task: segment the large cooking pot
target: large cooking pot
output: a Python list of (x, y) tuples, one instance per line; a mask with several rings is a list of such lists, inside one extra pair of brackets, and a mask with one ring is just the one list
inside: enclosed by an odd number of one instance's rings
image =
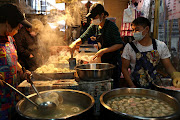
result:
[[(122, 88), (118, 89), (114, 89), (110, 91), (105, 92), (100, 96), (101, 110), (101, 116), (102, 120), (111, 120), (109, 119), (116, 120), (124, 120), (139, 119), (160, 120), (170, 119), (173, 120), (177, 120), (179, 119), (180, 111), (180, 105), (178, 101), (174, 98), (164, 93), (153, 90), (148, 89), (136, 88)], [(151, 118), (147, 117), (143, 117), (137, 116), (129, 115), (125, 113), (119, 112), (114, 110), (107, 105), (106, 102), (111, 99), (118, 96), (125, 96), (127, 95), (133, 95), (146, 97), (150, 97), (154, 98), (167, 102), (170, 106), (174, 108), (176, 112), (173, 114), (168, 116), (160, 117), (155, 117)]]
[(83, 80), (87, 81), (91, 81), (106, 80), (112, 77), (113, 69), (115, 66), (111, 64), (107, 63), (92, 63), (90, 64), (84, 64), (76, 66), (76, 68), (75, 68), (80, 79)]
[[(44, 116), (42, 117), (30, 115), (25, 114), (25, 111), (30, 107), (32, 107), (32, 104), (31, 104), (26, 100), (23, 99), (18, 102), (16, 106), (16, 110), (21, 116), (23, 120), (30, 119), (50, 120), (52, 119), (54, 120), (58, 119), (65, 120), (90, 120), (94, 118), (92, 118), (93, 108), (94, 102), (95, 102), (93, 97), (90, 95), (84, 92), (75, 90), (67, 89), (54, 89), (56, 90), (51, 90), (40, 92), (41, 96), (46, 96), (50, 93), (55, 92), (62, 96), (63, 97), (63, 101), (62, 105), (68, 104), (72, 104), (79, 107), (80, 108), (82, 108), (83, 109), (79, 112), (71, 114), (69, 114), (66, 116), (59, 118), (57, 118), (53, 116), (45, 118), (44, 117)], [(36, 95), (38, 94), (32, 94), (28, 96), (26, 96), (30, 99), (34, 101), (35, 101), (38, 96)]]
[(153, 84), (155, 88), (155, 89), (159, 91), (170, 95), (174, 97), (180, 102), (180, 90), (173, 90), (165, 88), (163, 87), (172, 86), (172, 79), (170, 78), (161, 78), (161, 81), (154, 81)]

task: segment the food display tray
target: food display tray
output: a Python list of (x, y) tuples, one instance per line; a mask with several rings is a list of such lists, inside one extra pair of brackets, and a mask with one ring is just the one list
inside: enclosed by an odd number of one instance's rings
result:
[(51, 80), (66, 79), (73, 79), (74, 77), (75, 72), (74, 74), (74, 72), (70, 72), (58, 73), (39, 73), (33, 72), (32, 75), (33, 73), (33, 78), (36, 80)]

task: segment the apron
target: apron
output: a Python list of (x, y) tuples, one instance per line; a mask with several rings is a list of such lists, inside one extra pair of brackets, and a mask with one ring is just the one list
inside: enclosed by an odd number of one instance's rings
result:
[(157, 73), (156, 69), (158, 64), (160, 60), (160, 58), (159, 54), (157, 50), (157, 47), (155, 39), (152, 39), (153, 49), (152, 51), (142, 52), (140, 52), (134, 44), (132, 41), (130, 44), (131, 46), (136, 53), (136, 63), (135, 68), (131, 75), (131, 78), (136, 87), (147, 88), (151, 88), (152, 86), (152, 81), (154, 80), (158, 80)]
[[(119, 56), (118, 58), (118, 54), (121, 54), (117, 51), (113, 51), (115, 52), (111, 52), (103, 54), (102, 58), (101, 56), (101, 62), (103, 63), (107, 63), (112, 64), (116, 67), (113, 70), (112, 78), (113, 80), (113, 88), (119, 88), (120, 82), (121, 69), (122, 65), (121, 57)], [(97, 28), (96, 31), (96, 41), (101, 43), (103, 49), (104, 48), (109, 47), (113, 45), (108, 44), (110, 43), (105, 42), (105, 38), (106, 39), (104, 35), (106, 33), (106, 29), (100, 33), (97, 34)], [(106, 25), (108, 25), (110, 21), (109, 22), (108, 20)]]
[[(3, 37), (2, 36), (0, 37), (1, 41), (7, 40), (4, 43), (0, 42), (0, 72), (4, 78), (6, 82), (10, 84), (15, 87), (17, 87), (16, 79), (17, 77), (17, 53), (13, 43), (13, 39), (9, 36)], [(3, 120), (8, 120), (8, 114), (11, 114), (12, 110), (14, 110), (15, 105), (16, 105), (15, 101), (16, 97), (15, 97), (16, 95), (14, 91), (10, 88), (4, 84), (4, 86), (1, 86), (0, 84), (0, 119)]]
[[(111, 52), (103, 54), (103, 56), (101, 58), (102, 63), (109, 63), (115, 65), (115, 66), (121, 63), (121, 59), (118, 59), (117, 54), (118, 56), (118, 52), (116, 51), (112, 52)], [(98, 31), (96, 27), (96, 36), (95, 34), (96, 38), (96, 40), (98, 43), (99, 41), (102, 46), (102, 48), (105, 48), (113, 46), (108, 43), (103, 41), (105, 41), (105, 37), (104, 34), (106, 33), (106, 29), (103, 30), (105, 31), (99, 32)], [(106, 27), (108, 25), (110, 21), (108, 20), (106, 24)]]

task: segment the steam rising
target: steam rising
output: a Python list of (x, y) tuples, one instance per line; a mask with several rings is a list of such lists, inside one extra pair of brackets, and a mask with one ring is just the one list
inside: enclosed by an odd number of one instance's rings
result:
[[(80, 2), (76, 2), (76, 0), (73, 1), (72, 0), (70, 4), (66, 6), (66, 8), (63, 15), (63, 13), (53, 13), (49, 15), (47, 15), (47, 19), (51, 21), (47, 21), (45, 25), (44, 24), (44, 28), (40, 33), (38, 37), (38, 39), (40, 51), (47, 51), (44, 53), (49, 53), (49, 48), (52, 48), (52, 46), (67, 46), (68, 44), (68, 40), (70, 39), (71, 33), (71, 26), (80, 25), (81, 21), (80, 18), (80, 14), (82, 5)], [(60, 28), (66, 29), (66, 33), (65, 31), (59, 31), (61, 30), (57, 28), (59, 27)], [(65, 23), (64, 26), (63, 28), (63, 23)], [(50, 56), (48, 55), (50, 54), (46, 55), (44, 56)], [(54, 28), (52, 27), (53, 25), (54, 27)], [(62, 24), (59, 24), (60, 23)]]
[[(39, 52), (43, 57), (39, 58), (47, 61), (48, 57), (52, 55), (51, 52), (53, 46), (67, 46), (69, 45), (68, 41), (70, 40), (72, 28), (70, 27), (74, 26), (81, 25), (81, 15), (83, 4), (77, 0), (71, 0), (70, 2), (66, 3), (65, 11), (64, 11), (59, 12), (59, 10), (54, 9), (49, 12), (51, 13), (47, 15), (40, 19), (38, 18), (42, 23), (39, 23), (39, 21), (37, 19), (38, 23), (39, 24), (33, 25), (34, 30), (38, 33), (38, 35), (37, 39), (38, 39)], [(19, 6), (28, 13), (31, 11), (32, 11), (30, 7), (27, 7), (24, 2), (21, 2)], [(67, 31), (62, 31), (62, 29), (66, 30)], [(33, 21), (31, 22), (34, 24)], [(43, 27), (42, 25), (43, 23)]]

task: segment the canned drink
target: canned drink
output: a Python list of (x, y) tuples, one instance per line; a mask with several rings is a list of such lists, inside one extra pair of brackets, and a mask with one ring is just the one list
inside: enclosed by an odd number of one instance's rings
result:
[(76, 66), (76, 59), (74, 58), (70, 58), (69, 61), (69, 69), (74, 70), (75, 66)]

